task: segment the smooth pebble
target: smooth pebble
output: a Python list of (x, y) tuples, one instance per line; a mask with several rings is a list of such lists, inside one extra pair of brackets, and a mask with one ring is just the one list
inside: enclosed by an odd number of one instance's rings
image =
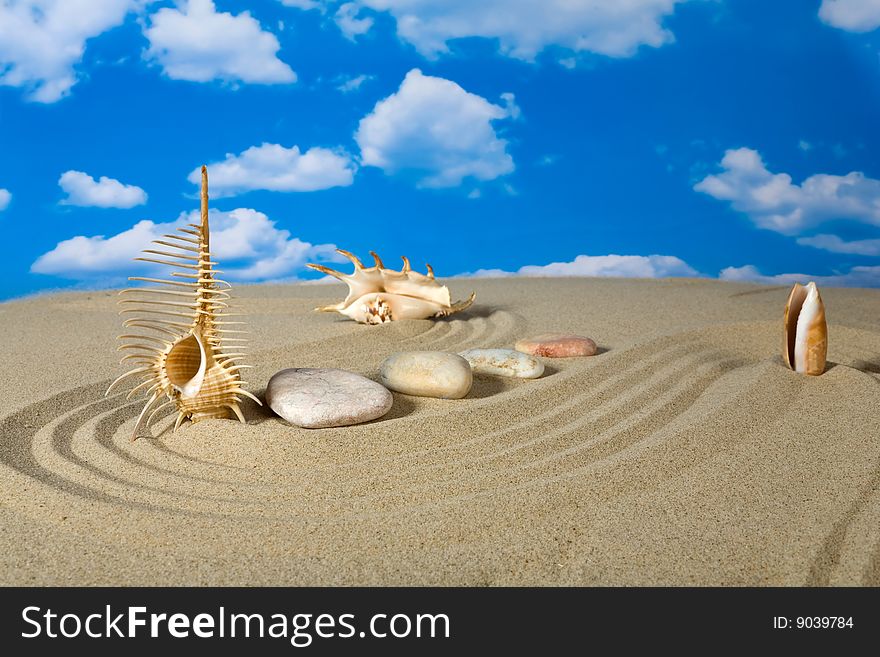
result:
[(492, 348), (475, 348), (460, 352), (460, 355), (468, 361), (474, 373), (503, 377), (522, 378), (538, 378), (544, 373), (544, 364), (533, 356), (510, 349)]
[(537, 356), (554, 358), (591, 356), (597, 354), (597, 345), (592, 339), (579, 335), (556, 333), (550, 333), (516, 341), (515, 350)]
[(397, 352), (385, 360), (380, 369), (380, 377), (383, 384), (393, 391), (411, 395), (449, 399), (458, 399), (466, 396), (472, 386), (473, 376), (471, 368), (467, 360), (456, 354), (432, 351)]
[(279, 371), (269, 381), (265, 395), (266, 402), (273, 411), (292, 424), (306, 428), (321, 428), (346, 426), (369, 421), (385, 415), (393, 405), (393, 396), (386, 388), (376, 382), (354, 373), (337, 369), (311, 368), (292, 368)]

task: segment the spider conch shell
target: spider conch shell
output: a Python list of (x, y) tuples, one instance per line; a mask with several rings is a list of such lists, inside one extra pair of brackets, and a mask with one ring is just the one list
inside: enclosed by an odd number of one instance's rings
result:
[(827, 327), (824, 306), (817, 287), (813, 281), (806, 286), (796, 283), (790, 293), (784, 314), (783, 353), (785, 361), (790, 368), (798, 372), (814, 376), (820, 375), (825, 371), (827, 348)]
[(380, 324), (394, 320), (444, 317), (468, 308), (474, 302), (475, 292), (466, 300), (452, 303), (448, 288), (439, 284), (435, 279), (432, 267), (427, 265), (427, 275), (412, 270), (408, 258), (402, 257), (404, 264), (402, 271), (388, 270), (375, 252), (369, 252), (375, 261), (375, 266), (367, 267), (352, 253), (337, 248), (337, 251), (353, 263), (355, 270), (350, 276), (321, 265), (311, 264), (307, 266), (345, 282), (349, 288), (348, 296), (340, 303), (316, 308), (320, 312), (338, 312), (361, 323)]
[[(120, 304), (126, 307), (119, 314), (133, 314), (122, 325), (127, 328), (145, 329), (153, 333), (127, 334), (118, 337), (127, 341), (119, 349), (133, 352), (121, 358), (123, 364), (131, 362), (138, 366), (116, 379), (107, 390), (108, 395), (117, 384), (131, 376), (138, 376), (144, 380), (129, 393), (128, 397), (145, 388), (148, 400), (139, 416), (132, 434), (133, 441), (144, 422), (149, 426), (158, 411), (172, 404), (176, 405), (178, 414), (174, 429), (187, 419), (194, 423), (205, 419), (237, 417), (243, 424), (245, 420), (239, 405), (243, 395), (262, 405), (259, 400), (243, 388), (240, 370), (248, 366), (239, 363), (247, 339), (238, 336), (246, 332), (232, 327), (244, 322), (226, 321), (230, 284), (215, 277), (209, 245), (207, 170), (202, 166), (201, 223), (177, 229), (180, 234), (163, 235), (170, 241), (156, 240), (152, 242), (169, 250), (146, 249), (136, 260), (167, 265), (184, 271), (171, 271), (172, 280), (131, 276), (129, 280), (146, 282), (156, 285), (122, 290)], [(156, 407), (164, 397), (168, 400)], [(156, 259), (156, 255), (170, 259)]]

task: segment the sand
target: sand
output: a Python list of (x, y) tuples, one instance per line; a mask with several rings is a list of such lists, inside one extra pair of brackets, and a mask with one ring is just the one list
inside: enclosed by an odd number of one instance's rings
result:
[(779, 355), (782, 312), (789, 289), (701, 280), (524, 279), (450, 281), (455, 299), (477, 290), (477, 305), (449, 320), (400, 322), (369, 328), (310, 308), (342, 298), (343, 288), (334, 284), (238, 287), (238, 307), (250, 313), (255, 368), (245, 376), (258, 396), (273, 373), (287, 367), (341, 367), (375, 378), (383, 357), (400, 350), (511, 346), (518, 338), (549, 331), (584, 333), (601, 345), (599, 356), (550, 361), (544, 378), (532, 381), (479, 378), (466, 400), (444, 401), (397, 395), (390, 415), (366, 425), (314, 431), (292, 427), (249, 402), (247, 427), (230, 421), (202, 422), (171, 433), (169, 415), (154, 423), (151, 436), (130, 443), (129, 435), (144, 401), (102, 396), (107, 384), (121, 372), (114, 337), (121, 332), (113, 292), (65, 293), (0, 304), (4, 368), (0, 430), (0, 580), (3, 584), (154, 585), (418, 584), (469, 585), (879, 585), (880, 565), (880, 290), (823, 289), (829, 322), (829, 370), (819, 378), (789, 372)]

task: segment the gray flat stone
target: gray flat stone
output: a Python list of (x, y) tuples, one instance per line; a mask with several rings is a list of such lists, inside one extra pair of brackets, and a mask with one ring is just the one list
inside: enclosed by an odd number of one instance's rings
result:
[(460, 352), (460, 355), (468, 361), (474, 373), (500, 377), (533, 379), (541, 376), (544, 371), (544, 364), (533, 356), (515, 350), (498, 348), (475, 348)]
[(269, 381), (265, 395), (268, 406), (277, 414), (292, 424), (306, 428), (321, 428), (346, 426), (369, 421), (384, 416), (390, 409), (393, 402), (393, 395), (382, 385), (355, 373), (337, 369), (311, 368), (292, 368), (278, 371)]

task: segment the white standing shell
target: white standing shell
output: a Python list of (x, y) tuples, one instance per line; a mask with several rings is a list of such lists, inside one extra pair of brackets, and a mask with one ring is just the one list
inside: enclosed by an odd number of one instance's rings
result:
[(806, 286), (796, 283), (793, 287), (786, 305), (784, 317), (783, 346), (783, 355), (788, 367), (800, 373), (815, 376), (821, 375), (825, 371), (827, 351), (827, 326), (824, 306), (817, 287), (813, 281)]

